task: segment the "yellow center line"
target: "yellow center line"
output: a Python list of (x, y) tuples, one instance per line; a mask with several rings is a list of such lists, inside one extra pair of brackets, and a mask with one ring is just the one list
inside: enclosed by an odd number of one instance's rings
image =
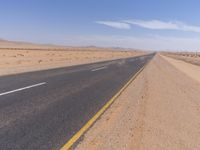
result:
[(111, 105), (115, 100), (116, 98), (120, 96), (120, 95), (128, 86), (139, 74), (145, 67), (147, 64), (139, 70), (125, 85), (121, 88), (121, 90), (116, 93), (102, 108), (87, 122), (78, 132), (74, 134), (60, 150), (69, 150), (76, 141), (91, 127), (94, 123)]

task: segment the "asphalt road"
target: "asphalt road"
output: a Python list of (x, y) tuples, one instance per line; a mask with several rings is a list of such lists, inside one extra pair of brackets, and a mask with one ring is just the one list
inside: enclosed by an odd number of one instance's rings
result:
[(51, 150), (59, 149), (104, 105), (111, 97), (117, 93), (130, 78), (154, 56), (154, 54), (146, 55), (146, 56), (110, 61), (77, 66), (26, 73), (15, 75), (0, 77), (0, 149), (5, 150)]

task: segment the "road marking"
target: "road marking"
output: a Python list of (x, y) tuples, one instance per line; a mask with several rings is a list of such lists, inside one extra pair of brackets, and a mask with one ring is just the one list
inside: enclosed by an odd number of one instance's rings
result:
[(103, 67), (90, 70), (92, 71), (92, 72), (104, 69), (108, 68), (105, 66)]
[(6, 95), (12, 93), (24, 90), (28, 89), (39, 86), (46, 84), (46, 82), (41, 82), (43, 83), (40, 83), (33, 85), (21, 88), (10, 91), (2, 93), (0, 93), (0, 96)]
[(138, 59), (136, 58), (132, 59), (131, 58), (130, 62), (136, 61)]
[(148, 63), (146, 64), (131, 78), (121, 89), (121, 90), (116, 93), (102, 108), (87, 122), (78, 132), (74, 134), (60, 150), (69, 150), (78, 139), (88, 130), (101, 115), (107, 110), (116, 99), (116, 98), (120, 96), (121, 94), (129, 85), (140, 73), (145, 67)]

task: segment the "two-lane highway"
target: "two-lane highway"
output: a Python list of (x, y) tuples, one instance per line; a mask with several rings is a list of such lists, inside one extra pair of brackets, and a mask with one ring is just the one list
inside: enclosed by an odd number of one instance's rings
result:
[(59, 149), (77, 132), (105, 105), (107, 101), (115, 95), (130, 79), (136, 73), (147, 63), (153, 58), (154, 54), (144, 56), (96, 63), (77, 66), (26, 73), (15, 75), (0, 77), (0, 149), (5, 150), (50, 150)]

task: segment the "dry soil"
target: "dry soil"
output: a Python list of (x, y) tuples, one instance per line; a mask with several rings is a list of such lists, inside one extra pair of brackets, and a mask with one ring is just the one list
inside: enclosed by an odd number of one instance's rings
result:
[(134, 81), (103, 115), (85, 135), (83, 139), (76, 148), (76, 150), (122, 150), (200, 150), (200, 83), (190, 75), (190, 69), (184, 72), (177, 68), (184, 66), (184, 63), (181, 65), (174, 61), (157, 55)]
[(23, 49), (25, 50), (4, 49), (0, 49), (0, 76), (10, 74), (25, 72), (30, 71), (40, 70), (53, 68), (70, 66), (95, 62), (109, 60), (128, 57), (131, 57), (139, 55), (144, 54), (143, 52), (135, 51), (123, 51), (103, 50), (89, 49), (91, 50), (84, 49), (76, 50), (78, 49), (72, 50), (40, 50), (36, 49), (30, 50)]

